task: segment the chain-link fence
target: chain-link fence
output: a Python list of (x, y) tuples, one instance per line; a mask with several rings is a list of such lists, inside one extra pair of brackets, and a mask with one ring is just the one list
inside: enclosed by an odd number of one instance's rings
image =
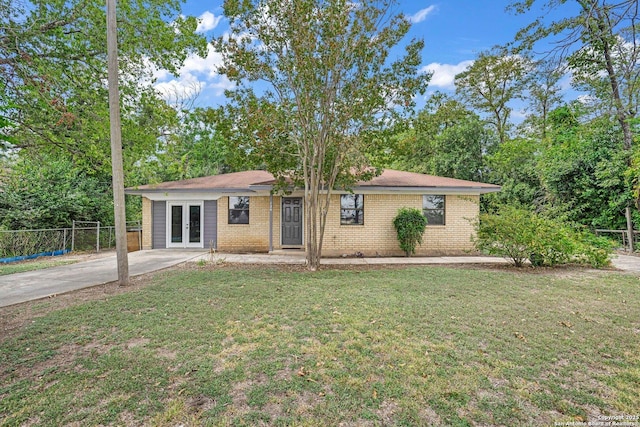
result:
[(54, 252), (64, 250), (71, 247), (71, 229), (39, 229), (37, 230), (20, 230), (0, 231), (0, 258), (5, 258), (25, 256), (47, 252)]
[[(23, 257), (39, 254), (47, 254), (72, 251), (93, 251), (97, 252), (115, 247), (115, 226), (102, 226), (100, 222), (82, 221), (74, 221), (71, 228), (27, 230), (0, 230), (0, 259)], [(140, 221), (131, 221), (126, 223), (128, 232), (137, 232), (137, 238), (141, 240), (141, 226)]]

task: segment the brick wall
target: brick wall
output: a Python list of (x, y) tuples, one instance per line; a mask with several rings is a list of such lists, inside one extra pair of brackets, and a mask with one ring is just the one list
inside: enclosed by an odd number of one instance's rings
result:
[[(228, 215), (229, 197), (221, 197), (218, 201), (218, 234), (217, 238), (218, 246), (218, 250), (222, 252), (267, 252), (269, 249), (269, 196), (250, 196), (250, 203), (249, 224), (228, 224)], [(274, 197), (274, 244), (279, 241), (279, 234), (277, 234), (279, 229), (279, 215), (275, 215), (277, 210), (279, 214), (279, 198)]]
[(451, 196), (446, 196), (445, 208), (446, 210), (445, 226), (427, 226), (423, 241), (422, 247), (418, 247), (417, 254), (434, 255), (454, 255), (463, 254), (474, 251), (474, 246), (471, 239), (475, 234), (475, 229), (474, 224), (477, 220), (479, 215), (479, 196)]
[[(336, 256), (361, 252), (366, 256), (398, 256), (403, 254), (399, 247), (392, 221), (401, 207), (411, 207), (422, 209), (422, 195), (385, 195), (365, 194), (364, 199), (364, 225), (340, 225), (340, 195), (333, 195), (327, 219), (323, 248), (323, 256)], [(447, 195), (445, 203), (446, 217), (444, 226), (427, 226), (422, 246), (417, 247), (417, 255), (446, 255), (463, 254), (474, 249), (470, 239), (474, 232), (473, 221), (477, 218), (479, 211), (479, 196), (463, 196)], [(269, 196), (251, 196), (250, 201), (250, 224), (228, 224), (228, 197), (223, 197), (218, 200), (218, 249), (222, 252), (267, 252), (269, 248)], [(152, 242), (151, 218), (152, 204), (150, 200), (143, 197), (142, 201), (143, 217), (143, 249), (150, 249)], [(280, 219), (281, 197), (273, 196), (273, 249), (280, 249)]]
[[(422, 209), (422, 195), (377, 195), (365, 194), (364, 199), (364, 225), (340, 225), (340, 195), (332, 195), (331, 206), (328, 214), (323, 247), (323, 256), (337, 256), (359, 252), (367, 256), (387, 256), (404, 255), (400, 249), (392, 222), (401, 207), (410, 207)], [(479, 210), (479, 196), (446, 196), (445, 208), (446, 216), (444, 226), (427, 226), (422, 246), (417, 247), (416, 255), (433, 255), (462, 254), (473, 249), (471, 238), (474, 232), (473, 221), (477, 217)]]
[(152, 249), (152, 201), (146, 197), (142, 197), (142, 249), (146, 250), (148, 249)]

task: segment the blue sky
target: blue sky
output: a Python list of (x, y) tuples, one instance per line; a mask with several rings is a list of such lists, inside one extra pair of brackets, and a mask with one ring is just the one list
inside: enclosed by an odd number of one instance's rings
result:
[[(502, 0), (454, 0), (434, 2), (412, 0), (400, 2), (400, 10), (414, 23), (406, 40), (416, 37), (424, 39), (425, 47), (422, 53), (423, 69), (434, 72), (427, 94), (437, 91), (454, 91), (453, 78), (471, 64), (479, 52), (511, 41), (518, 30), (535, 19), (535, 14), (515, 16), (504, 9), (512, 1)], [(215, 106), (225, 103), (224, 89), (231, 87), (230, 82), (216, 73), (216, 65), (220, 60), (220, 56), (211, 49), (207, 58), (188, 58), (178, 77), (162, 72), (157, 73), (157, 88), (167, 94), (168, 98), (177, 94), (179, 98), (184, 98), (191, 94), (199, 93), (194, 103), (197, 106)], [(182, 13), (200, 18), (199, 31), (208, 37), (222, 35), (228, 28), (227, 21), (222, 15), (222, 1), (187, 0)]]

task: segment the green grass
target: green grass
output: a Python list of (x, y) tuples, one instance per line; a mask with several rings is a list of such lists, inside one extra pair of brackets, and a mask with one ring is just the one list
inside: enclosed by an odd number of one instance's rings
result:
[(613, 272), (566, 270), (538, 273), (433, 267), (381, 270), (325, 270), (313, 273), (254, 267), (220, 267), (170, 271), (157, 276), (146, 288), (49, 312), (0, 340), (0, 425), (182, 425), (431, 425), (549, 425), (563, 421), (586, 421), (599, 415), (620, 414), (637, 415), (640, 404), (640, 282), (637, 277)]
[(77, 260), (44, 258), (37, 258), (36, 260), (4, 264), (0, 264), (0, 276), (17, 273), (39, 270), (52, 267), (72, 264), (78, 262)]

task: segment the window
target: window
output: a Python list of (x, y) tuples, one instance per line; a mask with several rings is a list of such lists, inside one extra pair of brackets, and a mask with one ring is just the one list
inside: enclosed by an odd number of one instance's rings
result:
[(423, 213), (427, 220), (427, 225), (445, 225), (445, 195), (423, 195)]
[(249, 224), (249, 200), (250, 200), (248, 196), (235, 196), (233, 197), (229, 197), (229, 213), (228, 224)]
[(364, 200), (362, 194), (347, 194), (345, 195), (341, 195), (341, 202), (340, 221), (341, 225), (364, 225)]

